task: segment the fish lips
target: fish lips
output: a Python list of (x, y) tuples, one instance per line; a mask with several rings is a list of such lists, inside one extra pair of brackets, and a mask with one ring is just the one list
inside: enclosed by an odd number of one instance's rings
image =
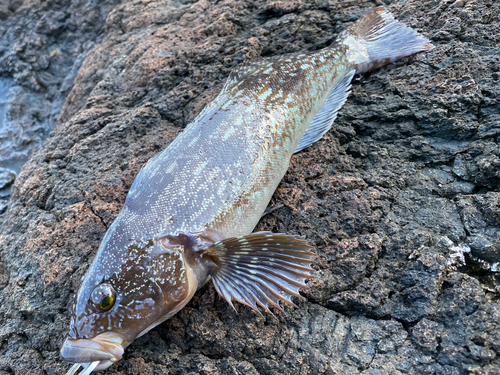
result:
[(122, 335), (111, 332), (107, 332), (90, 339), (76, 339), (66, 338), (60, 351), (61, 356), (65, 361), (83, 364), (97, 361), (101, 362), (93, 371), (102, 370), (110, 366), (115, 362), (121, 359), (124, 349), (127, 345), (126, 341)]

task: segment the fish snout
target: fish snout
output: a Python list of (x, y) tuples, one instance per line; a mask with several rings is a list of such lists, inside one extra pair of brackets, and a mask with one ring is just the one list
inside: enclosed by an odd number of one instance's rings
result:
[(66, 338), (60, 351), (62, 357), (65, 361), (83, 364), (99, 361), (99, 363), (93, 371), (102, 370), (110, 366), (115, 362), (121, 359), (126, 345), (124, 337), (119, 334), (111, 332), (107, 332), (90, 339), (76, 339)]

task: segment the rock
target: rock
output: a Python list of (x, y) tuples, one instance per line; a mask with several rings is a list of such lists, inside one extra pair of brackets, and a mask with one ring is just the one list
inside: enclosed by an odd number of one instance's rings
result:
[(8, 206), (8, 200), (6, 199), (0, 199), (0, 214), (3, 214), (6, 210)]
[(500, 229), (497, 225), (496, 215), (494, 214), (491, 218), (484, 214), (485, 211), (491, 212), (486, 204), (492, 198), (494, 193), (490, 193), (488, 198), (481, 196), (465, 197), (459, 199), (458, 206), (462, 208), (461, 213), (462, 222), (469, 235), (467, 241), (472, 250), (472, 254), (486, 261), (493, 263), (500, 261)]
[(7, 188), (13, 183), (16, 177), (14, 173), (4, 168), (0, 168), (0, 190)]
[(0, 165), (18, 173), (21, 167), (32, 153), (41, 146), (49, 134), (57, 125), (61, 110), (82, 62), (85, 57), (102, 35), (107, 13), (119, 2), (114, 0), (100, 1), (98, 7), (81, 0), (62, 5), (54, 0), (39, 2), (19, 0), (11, 0), (0, 6), (0, 69), (0, 140), (1, 146)]
[[(279, 207), (263, 217), (256, 229), (305, 235), (316, 248), (316, 273), (297, 308), (262, 316), (237, 303), (238, 314), (207, 283), (180, 313), (129, 345), (122, 361), (106, 370), (105, 374), (470, 374), (497, 374), (500, 367), (500, 279), (497, 272), (500, 202), (498, 166), (499, 114), (498, 56), (500, 3), (489, 0), (446, 2), (412, 0), (404, 2), (385, 1), (396, 17), (434, 40), (435, 50), (411, 57), (355, 79), (351, 95), (330, 132), (316, 144), (292, 157), (290, 168), (273, 197), (272, 207)], [(16, 2), (12, 9), (0, 8), (0, 35), (5, 35), (4, 22), (8, 22), (9, 34), (1, 43), (0, 70), (8, 72), (17, 91), (18, 115), (29, 114), (33, 126), (59, 119), (46, 143), (34, 152), (17, 177), (0, 234), (0, 374), (64, 374), (70, 366), (59, 359), (58, 350), (66, 333), (75, 291), (106, 231), (119, 212), (136, 174), (148, 159), (167, 146), (219, 91), (232, 68), (244, 61), (259, 57), (318, 50), (333, 42), (335, 35), (373, 6), (372, 2), (225, 0), (153, 1), (101, 2), (97, 7), (91, 2)], [(21, 97), (39, 100), (25, 113)], [(33, 32), (23, 24), (37, 24)]]

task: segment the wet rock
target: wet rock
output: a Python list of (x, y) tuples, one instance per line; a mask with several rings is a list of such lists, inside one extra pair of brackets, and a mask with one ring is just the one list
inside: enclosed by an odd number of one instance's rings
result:
[[(316, 273), (298, 306), (262, 316), (237, 303), (237, 314), (207, 283), (181, 312), (126, 348), (124, 359), (106, 370), (104, 374), (303, 374), (496, 374), (500, 365), (500, 281), (497, 273), (500, 208), (498, 165), (498, 112), (500, 95), (498, 81), (499, 3), (487, 0), (443, 2), (413, 0), (404, 2), (386, 2), (395, 16), (433, 39), (436, 48), (355, 79), (352, 93), (330, 132), (313, 146), (292, 157), (290, 168), (270, 203), (278, 208), (262, 218), (256, 229), (305, 235), (316, 248)], [(63, 374), (70, 367), (57, 356), (66, 331), (73, 296), (105, 232), (119, 212), (136, 174), (148, 159), (167, 146), (219, 91), (231, 69), (248, 59), (315, 50), (329, 45), (337, 34), (374, 4), (370, 2), (292, 1), (158, 1), (104, 2), (97, 6), (88, 2), (28, 4), (22, 1), (0, 13), (14, 29), (3, 42), (0, 68), (8, 71), (17, 93), (16, 118), (21, 119), (23, 98), (36, 100), (28, 113), (34, 124), (58, 118), (60, 122), (44, 145), (33, 154), (16, 179), (0, 237), (0, 370), (12, 374), (40, 373)], [(20, 26), (37, 19), (34, 33)]]
[(82, 62), (86, 55), (102, 35), (106, 15), (119, 1), (100, 1), (98, 6), (84, 1), (75, 1), (65, 4), (53, 0), (42, 2), (29, 2), (22, 0), (7, 1), (7, 7), (0, 3), (0, 52), (0, 165), (18, 172), (31, 154), (41, 146), (51, 131), (56, 127), (61, 110)]
[(0, 168), (0, 190), (4, 189), (8, 187), (14, 182), (15, 178), (16, 177), (14, 173), (4, 168)]
[[(10, 188), (16, 177), (12, 171), (0, 167), (0, 215), (4, 213), (8, 206), (9, 199), (10, 195)], [(2, 220), (0, 217), (0, 222)]]
[(1, 199), (0, 202), (0, 214), (3, 214), (6, 210), (8, 206), (8, 199)]

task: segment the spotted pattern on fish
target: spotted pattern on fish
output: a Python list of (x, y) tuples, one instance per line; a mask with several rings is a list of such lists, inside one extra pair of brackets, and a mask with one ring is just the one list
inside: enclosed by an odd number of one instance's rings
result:
[(375, 8), (340, 35), (332, 46), (319, 51), (272, 58), (242, 64), (231, 73), (221, 92), (169, 146), (146, 164), (133, 183), (123, 209), (106, 234), (78, 293), (72, 314), (69, 334), (60, 352), (66, 360), (85, 364), (87, 371), (104, 369), (121, 358), (124, 349), (133, 340), (179, 311), (211, 276), (218, 293), (233, 307), (232, 300), (236, 300), (259, 312), (259, 306), (271, 314), (270, 306), (281, 309), (281, 303), (294, 304), (293, 298), (303, 299), (299, 292), (312, 273), (313, 254), (305, 239), (292, 235), (269, 233), (252, 233), (288, 167), (291, 155), (317, 141), (330, 127), (349, 94), (352, 76), (414, 53), (430, 49), (430, 43), (411, 29), (394, 20), (383, 8)]
[[(284, 61), (276, 59), (241, 67), (230, 76), (222, 92), (174, 141), (163, 153), (151, 160), (141, 172), (131, 189), (120, 218), (121, 222), (128, 225), (132, 233), (140, 233), (146, 238), (168, 231), (173, 227), (180, 232), (202, 232), (208, 228), (216, 231), (224, 238), (246, 234), (250, 232), (258, 221), (277, 185), (286, 171), (290, 157), (313, 116), (322, 102), (317, 100), (326, 96), (349, 68), (342, 62), (339, 54), (331, 49), (289, 57)], [(340, 65), (332, 67), (332, 60), (340, 61)], [(170, 218), (170, 222), (163, 221), (166, 216)], [(225, 147), (219, 146), (222, 140)]]

